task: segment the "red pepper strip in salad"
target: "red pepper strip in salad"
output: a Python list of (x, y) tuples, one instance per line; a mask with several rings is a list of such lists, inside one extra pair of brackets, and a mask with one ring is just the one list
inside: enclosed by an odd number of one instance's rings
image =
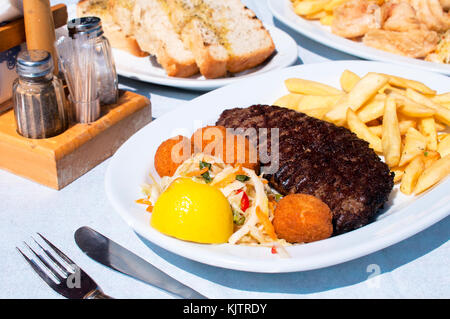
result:
[(241, 209), (244, 213), (247, 208), (248, 210), (249, 205), (249, 200), (248, 196), (244, 190), (244, 193), (242, 189), (241, 189), (237, 191), (236, 190), (236, 194), (243, 192), (243, 195), (241, 199)]

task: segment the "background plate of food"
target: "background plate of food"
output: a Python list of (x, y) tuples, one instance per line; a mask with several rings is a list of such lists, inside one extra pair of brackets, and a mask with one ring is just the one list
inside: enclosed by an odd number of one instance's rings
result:
[(297, 44), (288, 34), (273, 26), (264, 26), (252, 11), (243, 5), (240, 0), (233, 0), (225, 2), (211, 0), (203, 1), (201, 7), (191, 0), (170, 0), (166, 1), (150, 0), (129, 0), (123, 1), (101, 0), (81, 0), (72, 10), (75, 16), (97, 16), (101, 18), (104, 32), (111, 44), (118, 74), (141, 81), (194, 90), (210, 90), (226, 85), (239, 79), (292, 65), (298, 58)]
[(269, 7), (276, 18), (298, 32), (320, 43), (338, 50), (366, 59), (401, 64), (450, 75), (450, 16), (449, 11), (450, 2), (446, 0), (404, 0), (400, 1), (336, 0), (317, 0), (313, 1), (301, 0), (294, 1), (286, 0), (269, 0)]
[[(121, 146), (109, 162), (105, 182), (107, 195), (112, 206), (135, 231), (155, 244), (184, 257), (214, 266), (245, 271), (274, 273), (310, 270), (337, 264), (377, 251), (411, 236), (449, 215), (450, 159), (450, 95), (448, 91), (450, 81), (446, 76), (379, 62), (357, 61), (340, 61), (297, 66), (264, 74), (215, 90), (193, 100), (147, 125)], [(257, 140), (250, 134), (242, 136), (242, 132), (257, 132)]]

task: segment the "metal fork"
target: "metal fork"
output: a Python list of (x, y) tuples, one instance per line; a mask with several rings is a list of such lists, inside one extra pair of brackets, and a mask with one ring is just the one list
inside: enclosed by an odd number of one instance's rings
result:
[[(30, 258), (17, 247), (16, 248), (38, 275), (55, 291), (65, 297), (71, 299), (112, 299), (111, 297), (104, 294), (101, 289), (89, 275), (85, 273), (82, 269), (59, 249), (43, 236), (39, 232), (38, 234), (51, 250), (46, 249), (37, 241), (33, 238), (34, 241), (47, 258), (33, 250), (25, 241), (24, 243), (34, 256)], [(39, 263), (34, 260), (37, 259)]]

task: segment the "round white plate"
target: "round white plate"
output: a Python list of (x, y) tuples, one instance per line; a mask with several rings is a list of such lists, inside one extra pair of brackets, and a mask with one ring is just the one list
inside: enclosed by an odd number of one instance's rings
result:
[(237, 246), (228, 244), (214, 245), (198, 244), (180, 240), (163, 235), (150, 226), (150, 213), (145, 212), (145, 206), (136, 204), (135, 200), (142, 197), (139, 186), (145, 182), (150, 182), (149, 173), (157, 177), (153, 162), (155, 152), (160, 143), (170, 137), (180, 134), (190, 137), (195, 129), (215, 122), (224, 109), (236, 107), (246, 107), (255, 104), (270, 104), (287, 92), (283, 82), (286, 78), (297, 77), (319, 81), (339, 88), (339, 77), (346, 68), (361, 76), (371, 71), (388, 73), (421, 81), (440, 92), (449, 91), (450, 79), (441, 75), (384, 63), (363, 61), (334, 61), (325, 63), (302, 65), (275, 71), (246, 79), (203, 95), (162, 116), (143, 128), (122, 145), (112, 158), (107, 169), (105, 184), (108, 198), (114, 208), (135, 231), (150, 241), (176, 254), (207, 264), (230, 269), (268, 273), (302, 271), (324, 267), (347, 261), (379, 250), (409, 237), (447, 216), (450, 210), (450, 179), (448, 178), (425, 193), (417, 197), (404, 195), (395, 187), (385, 209), (374, 222), (357, 230), (338, 236), (312, 243), (286, 247), (292, 258), (285, 259), (271, 253), (268, 247), (259, 247)]
[(276, 48), (275, 54), (262, 64), (256, 67), (233, 75), (228, 77), (215, 79), (206, 79), (199, 74), (188, 78), (183, 78), (171, 77), (166, 74), (165, 70), (149, 57), (136, 57), (122, 50), (112, 49), (118, 75), (146, 82), (187, 89), (202, 91), (206, 91), (218, 88), (236, 81), (240, 79), (264, 73), (269, 71), (286, 67), (295, 63), (298, 57), (298, 48), (296, 42), (285, 32), (273, 26), (267, 25), (266, 28), (270, 32)]
[(422, 69), (428, 71), (438, 72), (443, 74), (450, 75), (450, 65), (441, 64), (402, 56), (369, 47), (361, 43), (344, 38), (331, 33), (330, 28), (320, 24), (320, 22), (307, 20), (300, 17), (294, 13), (292, 4), (290, 0), (268, 0), (269, 7), (275, 17), (283, 23), (300, 33), (324, 45), (346, 53), (366, 59), (393, 63)]

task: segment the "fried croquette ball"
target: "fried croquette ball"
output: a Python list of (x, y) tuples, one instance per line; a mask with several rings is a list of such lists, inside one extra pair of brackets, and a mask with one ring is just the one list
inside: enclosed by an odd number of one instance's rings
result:
[(206, 126), (195, 131), (191, 138), (195, 152), (201, 152), (215, 156), (220, 157), (225, 163), (233, 165), (241, 164), (244, 167), (254, 170), (258, 173), (259, 165), (256, 146), (252, 145), (247, 137), (231, 134), (224, 126)]
[(273, 223), (275, 231), (278, 237), (284, 239), (290, 243), (306, 243), (325, 239), (331, 236), (333, 231), (332, 218), (332, 214), (327, 204), (326, 204), (316, 197), (305, 194), (291, 194), (282, 198), (277, 204), (274, 213)]
[(161, 177), (166, 176), (173, 176), (176, 170), (181, 163), (192, 155), (193, 147), (191, 143), (190, 139), (184, 136), (179, 135), (169, 139), (160, 144), (155, 154), (154, 162), (155, 168), (157, 172)]

